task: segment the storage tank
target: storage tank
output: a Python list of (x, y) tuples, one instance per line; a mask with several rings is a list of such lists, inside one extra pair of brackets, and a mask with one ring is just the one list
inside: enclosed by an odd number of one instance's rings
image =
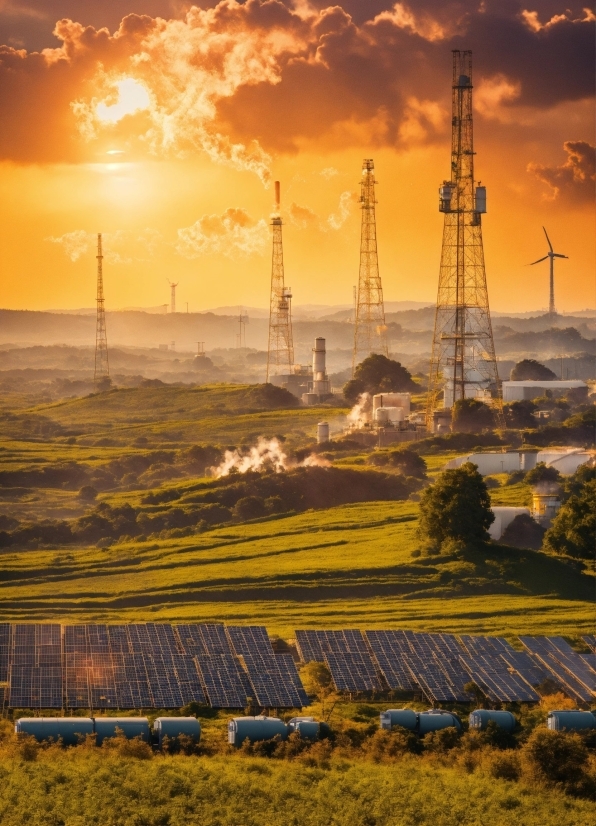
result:
[(511, 732), (515, 730), (517, 723), (515, 716), (510, 712), (501, 710), (494, 710), (478, 709), (471, 712), (469, 716), (469, 725), (471, 729), (485, 730), (489, 722), (494, 722), (500, 730)]
[(288, 727), (289, 733), (299, 732), (302, 739), (309, 740), (316, 740), (319, 738), (320, 730), (320, 724), (312, 717), (293, 717), (288, 723)]
[(228, 742), (236, 747), (240, 747), (247, 738), (251, 743), (268, 740), (272, 739), (278, 735), (284, 740), (288, 737), (288, 728), (285, 723), (278, 718), (261, 716), (251, 717), (236, 717), (229, 721), (228, 728)]
[(145, 742), (150, 742), (150, 736), (149, 723), (147, 717), (94, 717), (94, 723), (95, 731), (97, 736), (96, 741), (100, 746), (106, 738), (110, 738), (118, 736), (120, 730), (126, 739), (130, 739), (139, 738)]
[(373, 395), (373, 414), (378, 408), (387, 407), (396, 407), (404, 409), (404, 416), (406, 417), (410, 414), (411, 402), (411, 393), (390, 392), (388, 393), (381, 393)]
[(317, 443), (320, 444), (325, 443), (329, 441), (330, 432), (329, 423), (327, 422), (320, 422), (317, 426)]
[(153, 726), (153, 731), (160, 749), (162, 748), (163, 740), (166, 737), (171, 740), (175, 740), (181, 735), (191, 739), (195, 743), (200, 742), (201, 728), (199, 721), (194, 717), (159, 717), (155, 719)]
[(61, 739), (64, 745), (76, 745), (87, 735), (93, 734), (94, 730), (92, 718), (74, 717), (57, 717), (55, 718), (19, 718), (15, 724), (15, 733), (32, 735), (39, 743), (45, 740), (57, 740)]
[(418, 731), (421, 737), (430, 732), (449, 727), (455, 727), (458, 731), (462, 730), (461, 722), (458, 716), (452, 712), (432, 709), (418, 714)]
[(587, 730), (596, 728), (596, 717), (592, 712), (586, 711), (564, 710), (548, 711), (547, 722), (547, 728), (551, 730), (562, 731), (572, 731)]
[(417, 719), (418, 715), (415, 711), (408, 709), (391, 709), (380, 713), (380, 729), (390, 730), (395, 727), (401, 727), (411, 731), (415, 731), (417, 727)]
[(374, 410), (373, 417), (375, 422), (379, 425), (385, 425), (389, 424), (389, 419), (388, 408), (380, 407)]

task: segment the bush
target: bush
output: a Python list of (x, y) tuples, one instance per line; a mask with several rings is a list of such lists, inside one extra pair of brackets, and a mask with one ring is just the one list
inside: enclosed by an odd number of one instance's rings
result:
[(581, 559), (593, 559), (596, 546), (596, 479), (585, 484), (578, 495), (572, 495), (559, 511), (544, 538), (544, 548), (553, 552), (566, 555)]
[(236, 503), (233, 510), (234, 516), (239, 520), (244, 521), (260, 517), (265, 515), (265, 505), (264, 501), (261, 497), (253, 496), (247, 496), (239, 499)]
[(528, 514), (518, 514), (505, 530), (500, 540), (501, 544), (508, 545), (514, 547), (535, 550), (539, 550), (542, 546), (543, 539), (545, 534), (545, 528), (540, 525)]
[(509, 751), (504, 753), (494, 755), (490, 761), (488, 770), (490, 775), (494, 778), (512, 781), (520, 780), (522, 773), (521, 763), (518, 755)]
[(478, 433), (493, 428), (495, 423), (495, 418), (493, 410), (486, 404), (476, 399), (470, 399), (466, 398), (457, 400), (453, 405), (452, 426), (453, 431), (458, 432)]
[(561, 477), (559, 472), (556, 468), (548, 466), (543, 462), (538, 462), (536, 466), (526, 473), (525, 482), (531, 486), (535, 486), (544, 482), (551, 483), (558, 483)]
[(542, 381), (547, 381), (556, 380), (557, 376), (553, 371), (534, 359), (523, 359), (512, 368), (510, 375), (511, 381), (525, 381), (529, 380)]
[(375, 762), (381, 762), (388, 759), (394, 759), (407, 753), (418, 754), (423, 750), (419, 739), (414, 732), (399, 728), (395, 728), (390, 731), (377, 729), (372, 736), (363, 742), (362, 751)]
[(459, 743), (460, 739), (460, 732), (454, 727), (450, 726), (427, 734), (423, 737), (424, 750), (441, 754), (445, 753), (456, 747)]
[(494, 520), (489, 495), (485, 483), (476, 466), (469, 462), (456, 469), (445, 471), (434, 484), (429, 487), (422, 493), (420, 504), (419, 532), (422, 538), (435, 547), (439, 548), (449, 540), (465, 543), (483, 542), (489, 540), (488, 529)]
[(522, 757), (529, 772), (535, 779), (551, 783), (567, 785), (575, 783), (582, 778), (588, 758), (588, 752), (585, 745), (577, 734), (573, 734), (545, 729), (537, 728), (531, 734), (522, 749)]

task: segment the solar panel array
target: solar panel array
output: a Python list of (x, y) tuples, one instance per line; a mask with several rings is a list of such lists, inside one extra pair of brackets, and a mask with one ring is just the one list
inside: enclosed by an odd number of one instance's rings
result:
[[(351, 692), (384, 688), (404, 692), (421, 691), (430, 702), (467, 701), (473, 698), (465, 690), (465, 684), (475, 682), (491, 700), (506, 702), (518, 701), (535, 702), (541, 698), (535, 688), (548, 679), (554, 680), (571, 697), (587, 702), (596, 697), (596, 654), (577, 654), (563, 637), (521, 637), (527, 651), (517, 651), (503, 639), (498, 637), (398, 631), (312, 631), (298, 630), (296, 634), (297, 649), (303, 661), (327, 662), (337, 689)], [(583, 638), (589, 644), (592, 638)]]
[(192, 701), (221, 708), (243, 708), (250, 698), (264, 708), (299, 708), (309, 702), (291, 656), (275, 654), (264, 626), (226, 628), (223, 624), (189, 624), (173, 626), (164, 622), (120, 625), (89, 624), (72, 626), (20, 624), (0, 624), (0, 682), (8, 682), (7, 704), (14, 708), (79, 708), (102, 709), (180, 708)]

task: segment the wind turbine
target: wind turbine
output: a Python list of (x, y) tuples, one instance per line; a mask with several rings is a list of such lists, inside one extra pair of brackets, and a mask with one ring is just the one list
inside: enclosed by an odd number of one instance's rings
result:
[(550, 261), (550, 287), (549, 310), (549, 314), (553, 316), (556, 314), (554, 295), (554, 258), (569, 258), (566, 255), (555, 253), (545, 228), (543, 228), (549, 247), (549, 251), (546, 256), (530, 264), (533, 265), (542, 262), (548, 258)]

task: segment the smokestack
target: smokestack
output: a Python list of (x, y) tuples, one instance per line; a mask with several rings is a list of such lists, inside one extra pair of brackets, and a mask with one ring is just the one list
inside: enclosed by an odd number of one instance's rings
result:
[(326, 343), (324, 338), (320, 337), (315, 339), (315, 346), (313, 350), (313, 378), (316, 382), (318, 380), (320, 381), (326, 379)]
[(276, 212), (279, 212), (280, 208), (280, 183), (279, 181), (275, 181), (275, 206)]

